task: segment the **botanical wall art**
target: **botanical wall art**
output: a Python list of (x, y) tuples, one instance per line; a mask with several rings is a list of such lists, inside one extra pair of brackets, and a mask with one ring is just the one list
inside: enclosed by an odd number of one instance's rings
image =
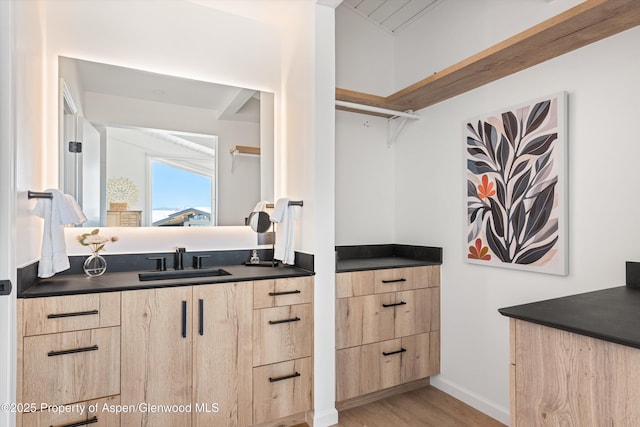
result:
[(471, 263), (567, 275), (566, 170), (566, 93), (560, 93), (511, 108), (474, 118), (465, 123), (466, 173), (466, 260)]

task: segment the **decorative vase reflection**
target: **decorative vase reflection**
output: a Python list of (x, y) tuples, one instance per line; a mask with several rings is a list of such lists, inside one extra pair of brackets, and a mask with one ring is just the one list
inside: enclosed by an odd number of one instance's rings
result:
[(86, 275), (90, 277), (95, 277), (100, 276), (106, 272), (107, 266), (106, 260), (97, 252), (92, 252), (92, 254), (85, 260), (83, 265), (83, 269)]

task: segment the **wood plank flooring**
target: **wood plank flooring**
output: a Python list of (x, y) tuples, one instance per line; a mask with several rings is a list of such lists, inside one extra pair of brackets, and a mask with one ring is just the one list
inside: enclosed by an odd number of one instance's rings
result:
[(506, 427), (505, 425), (445, 393), (431, 386), (387, 398), (358, 407), (345, 410), (339, 412), (339, 422), (335, 427), (492, 427)]

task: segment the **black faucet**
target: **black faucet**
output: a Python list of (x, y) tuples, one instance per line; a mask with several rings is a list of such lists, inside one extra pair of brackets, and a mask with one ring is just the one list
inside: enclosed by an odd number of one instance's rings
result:
[(177, 270), (183, 270), (183, 256), (185, 252), (185, 248), (181, 247), (177, 247), (176, 249), (175, 256), (174, 269)]

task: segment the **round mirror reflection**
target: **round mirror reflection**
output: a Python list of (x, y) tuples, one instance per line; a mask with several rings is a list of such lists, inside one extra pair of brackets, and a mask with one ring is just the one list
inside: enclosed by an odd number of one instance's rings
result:
[(253, 231), (260, 233), (264, 233), (268, 231), (271, 226), (271, 222), (270, 217), (268, 213), (263, 211), (258, 212), (251, 212), (248, 219), (249, 224)]

